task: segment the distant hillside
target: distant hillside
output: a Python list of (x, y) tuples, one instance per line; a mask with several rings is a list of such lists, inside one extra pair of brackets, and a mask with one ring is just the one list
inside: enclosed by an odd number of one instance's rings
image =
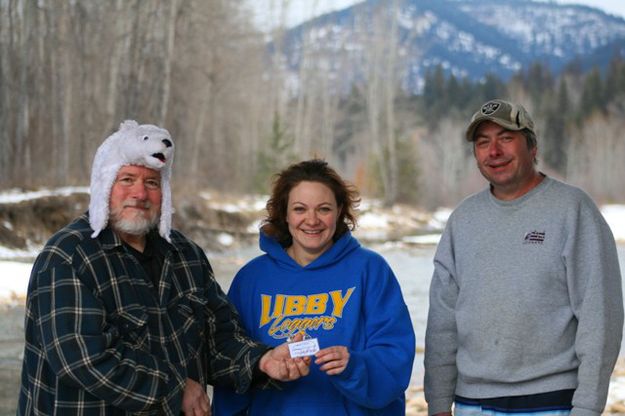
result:
[(374, 46), (385, 39), (375, 41), (375, 37), (391, 36), (391, 22), (380, 24), (380, 15), (388, 12), (394, 4), (399, 4), (399, 12), (395, 20), (401, 66), (405, 70), (400, 74), (403, 87), (410, 91), (420, 91), (424, 76), (429, 69), (440, 65), (449, 73), (474, 80), (480, 79), (490, 72), (505, 81), (521, 69), (536, 61), (544, 63), (556, 74), (573, 61), (583, 70), (595, 65), (605, 69), (614, 53), (625, 53), (625, 20), (605, 13), (598, 9), (582, 6), (523, 0), (368, 0), (346, 9), (323, 15), (287, 31), (281, 47), (287, 58), (286, 63), (296, 83), (303, 64), (325, 69), (340, 80), (340, 85), (346, 87), (365, 76), (367, 63)]

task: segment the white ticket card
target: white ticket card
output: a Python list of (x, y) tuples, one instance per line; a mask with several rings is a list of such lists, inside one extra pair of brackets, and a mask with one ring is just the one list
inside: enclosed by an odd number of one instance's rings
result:
[(318, 352), (320, 350), (318, 340), (317, 338), (312, 338), (301, 341), (288, 344), (291, 358), (311, 356)]

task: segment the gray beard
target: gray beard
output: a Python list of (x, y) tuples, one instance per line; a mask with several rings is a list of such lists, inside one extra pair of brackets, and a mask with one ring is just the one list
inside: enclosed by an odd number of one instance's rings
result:
[(119, 219), (119, 211), (113, 210), (110, 215), (111, 227), (115, 230), (127, 234), (139, 236), (145, 235), (153, 228), (155, 228), (158, 223), (159, 219), (158, 215), (154, 215), (150, 218), (139, 215), (131, 219)]

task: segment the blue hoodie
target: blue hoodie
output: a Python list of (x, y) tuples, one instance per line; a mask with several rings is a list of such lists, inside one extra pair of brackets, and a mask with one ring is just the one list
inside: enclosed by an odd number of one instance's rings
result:
[(333, 346), (346, 346), (350, 353), (349, 363), (341, 374), (330, 376), (320, 370), (313, 360), (310, 374), (294, 382), (284, 383), (282, 390), (255, 390), (240, 396), (229, 389), (215, 388), (213, 415), (219, 416), (243, 414), (256, 415), (394, 415), (405, 415), (404, 392), (409, 383), (415, 351), (415, 337), (409, 314), (398, 283), (390, 267), (381, 256), (360, 246), (359, 242), (347, 232), (316, 260), (304, 267), (295, 262), (277, 242), (261, 233), (260, 247), (265, 253), (246, 264), (236, 275), (228, 295), (241, 315), (242, 322), (252, 338), (275, 347), (285, 342), (288, 337), (302, 331), (311, 337), (317, 338), (321, 349)]

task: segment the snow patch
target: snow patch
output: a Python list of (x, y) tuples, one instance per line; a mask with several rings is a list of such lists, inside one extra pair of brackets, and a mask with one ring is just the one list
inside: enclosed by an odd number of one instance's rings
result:
[(226, 247), (230, 247), (234, 242), (234, 238), (231, 234), (225, 233), (219, 233), (217, 237), (217, 241), (222, 245)]
[(67, 196), (78, 193), (89, 193), (89, 187), (63, 187), (50, 190), (51, 189), (45, 189), (37, 191), (32, 191), (24, 192), (24, 190), (16, 189), (11, 189), (0, 193), (0, 203), (17, 203), (29, 200), (52, 196)]
[(615, 239), (620, 242), (625, 242), (625, 205), (605, 205), (601, 207), (601, 212), (611, 229)]
[(32, 263), (27, 263), (8, 261), (1, 261), (0, 264), (1, 275), (0, 282), (0, 302), (5, 303), (24, 298), (26, 294), (29, 280), (30, 273), (32, 268)]

